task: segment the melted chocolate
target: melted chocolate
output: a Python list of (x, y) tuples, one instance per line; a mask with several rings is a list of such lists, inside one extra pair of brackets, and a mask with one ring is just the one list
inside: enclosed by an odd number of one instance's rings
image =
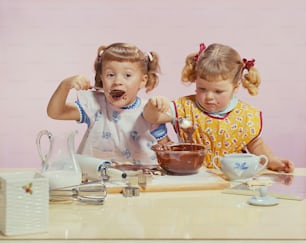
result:
[(124, 91), (120, 90), (111, 90), (109, 94), (114, 98), (118, 98), (124, 95), (126, 93)]

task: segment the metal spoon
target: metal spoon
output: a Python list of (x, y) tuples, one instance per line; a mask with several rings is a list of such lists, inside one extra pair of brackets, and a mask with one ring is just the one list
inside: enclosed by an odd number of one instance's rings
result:
[(95, 87), (90, 87), (90, 89), (88, 90), (90, 90), (103, 93), (105, 92), (104, 88), (100, 87), (99, 87), (93, 86)]
[(187, 141), (190, 143), (192, 143), (192, 137), (194, 133), (195, 130), (192, 124), (192, 121), (190, 119), (186, 118), (180, 118), (179, 121), (179, 125), (182, 130), (187, 134)]
[(91, 87), (90, 90), (91, 90), (102, 93), (107, 93), (111, 96), (117, 98), (122, 96), (125, 92), (121, 90), (116, 89), (110, 90), (105, 90), (104, 88), (100, 87), (93, 86), (95, 87)]
[[(195, 130), (192, 124), (192, 122), (189, 118), (185, 118), (181, 117), (177, 118), (175, 117), (174, 119), (179, 122), (178, 123), (179, 127), (187, 134), (187, 141), (190, 143), (192, 143), (192, 137)], [(166, 114), (170, 117), (173, 118), (173, 116), (167, 110)]]

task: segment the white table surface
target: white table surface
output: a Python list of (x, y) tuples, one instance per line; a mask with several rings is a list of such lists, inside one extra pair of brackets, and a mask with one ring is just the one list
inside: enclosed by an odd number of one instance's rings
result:
[[(125, 197), (121, 194), (109, 194), (104, 205), (89, 205), (78, 202), (54, 203), (49, 203), (49, 221), (48, 232), (43, 233), (13, 236), (8, 237), (0, 234), (1, 242), (16, 240), (28, 239), (24, 242), (51, 240), (82, 240), (110, 240), (115, 241), (128, 240), (132, 242), (136, 239), (148, 242), (158, 240), (174, 240), (178, 241), (185, 240), (220, 240), (229, 240), (236, 242), (255, 239), (280, 241), (281, 240), (306, 240), (306, 200), (291, 200), (279, 199), (279, 205), (262, 207), (249, 205), (247, 201), (251, 196), (226, 194), (219, 190), (203, 190), (201, 191), (159, 192), (143, 192), (137, 197)], [(306, 176), (306, 168), (297, 168), (294, 174), (298, 176)]]

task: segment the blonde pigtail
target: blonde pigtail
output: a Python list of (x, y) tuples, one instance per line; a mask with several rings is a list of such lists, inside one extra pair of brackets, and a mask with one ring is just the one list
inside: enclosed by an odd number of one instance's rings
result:
[(101, 78), (100, 78), (102, 70), (102, 56), (104, 51), (106, 47), (107, 46), (100, 46), (97, 51), (97, 56), (94, 63), (95, 77), (95, 87), (99, 87), (103, 88), (103, 84)]
[(191, 83), (195, 82), (196, 78), (196, 62), (194, 59), (195, 55), (194, 53), (189, 55), (188, 55), (185, 60), (185, 66), (184, 66), (181, 74), (181, 78), (182, 82), (187, 83)]
[(254, 96), (258, 94), (258, 88), (261, 83), (261, 79), (259, 73), (257, 69), (253, 67), (249, 68), (247, 73), (243, 75), (242, 82), (243, 87), (247, 89), (250, 95)]
[(146, 87), (146, 92), (148, 92), (154, 89), (158, 85), (159, 81), (160, 66), (159, 65), (159, 58), (157, 54), (157, 53), (150, 51), (152, 52), (148, 52), (148, 80), (145, 87)]

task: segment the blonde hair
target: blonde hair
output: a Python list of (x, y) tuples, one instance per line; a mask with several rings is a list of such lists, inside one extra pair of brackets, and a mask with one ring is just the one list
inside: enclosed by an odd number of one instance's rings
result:
[(96, 71), (95, 78), (95, 87), (103, 87), (103, 83), (100, 77), (102, 72), (102, 62), (113, 61), (139, 63), (142, 72), (148, 75), (148, 80), (145, 86), (146, 88), (146, 92), (148, 92), (155, 88), (158, 84), (159, 80), (159, 76), (158, 75), (160, 71), (159, 62), (159, 58), (157, 54), (153, 51), (146, 53), (142, 52), (140, 49), (133, 45), (125, 43), (114, 43), (108, 46), (100, 46), (97, 51), (97, 56), (94, 65), (95, 73)]
[[(237, 51), (230, 47), (225, 45), (215, 43), (208, 46), (205, 50), (200, 53), (194, 53), (190, 54), (186, 57), (185, 64), (184, 69), (183, 67), (181, 78), (183, 82), (187, 83), (191, 83), (195, 82), (197, 78), (205, 79), (212, 82), (221, 80), (232, 79), (234, 84), (236, 84), (241, 80), (243, 87), (246, 88), (251, 95), (258, 95), (258, 88), (261, 82), (260, 75), (256, 68), (252, 66), (246, 65), (242, 60), (240, 56)], [(243, 72), (246, 70), (246, 73)]]

